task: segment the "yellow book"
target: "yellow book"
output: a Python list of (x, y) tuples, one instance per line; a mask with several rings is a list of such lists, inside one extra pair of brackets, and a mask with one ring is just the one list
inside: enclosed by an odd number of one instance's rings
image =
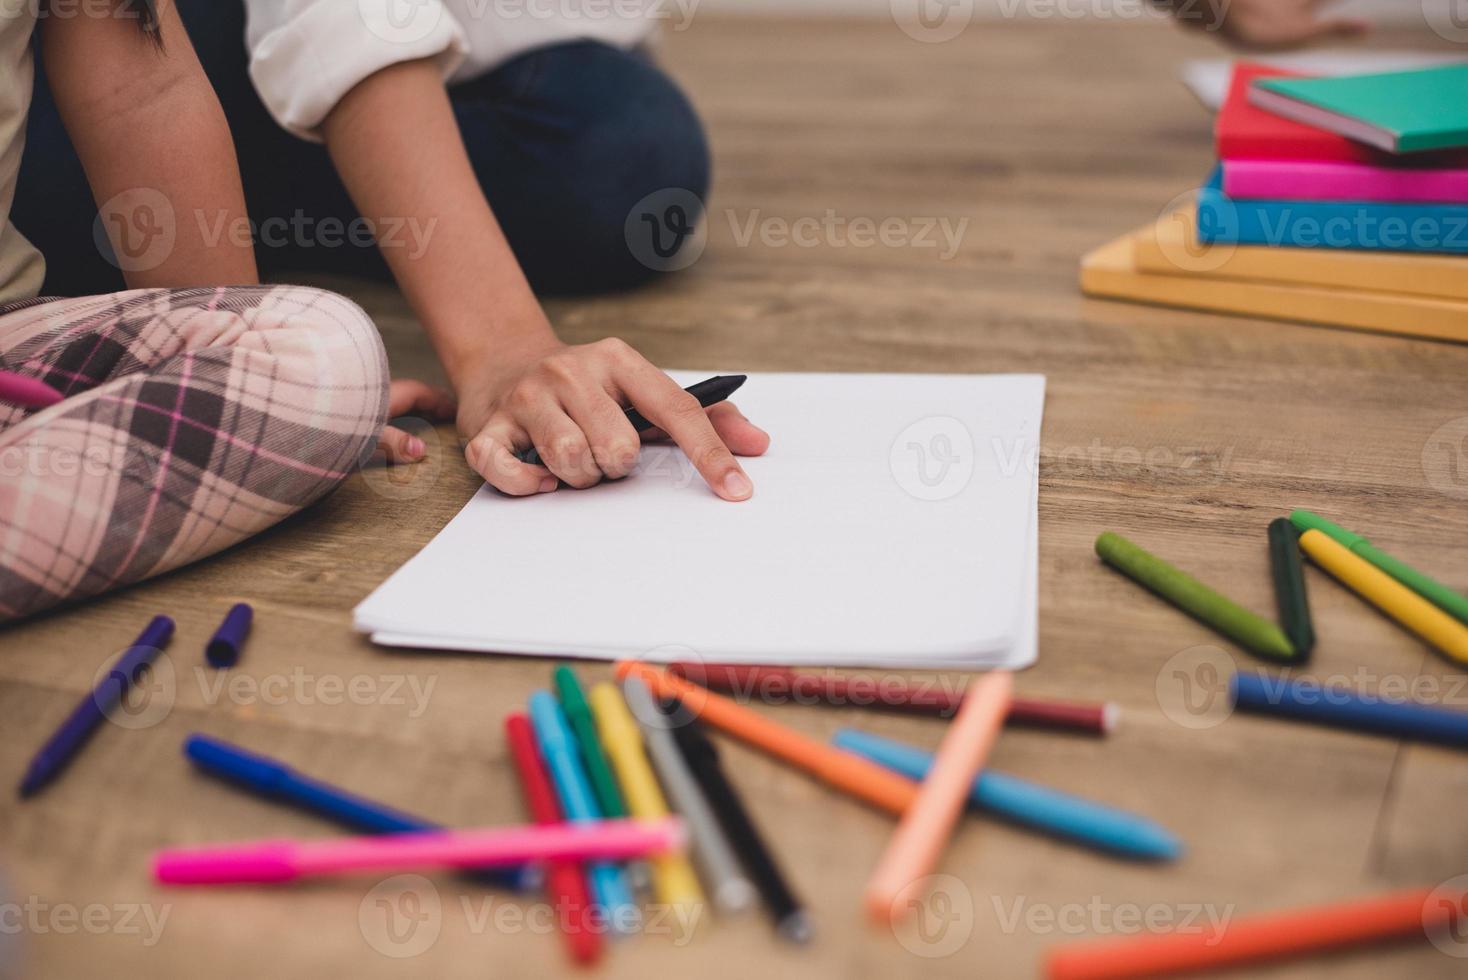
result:
[(1090, 251), (1081, 261), (1080, 287), (1087, 295), (1213, 312), (1276, 319), (1468, 343), (1468, 302), (1382, 291), (1346, 290), (1194, 275), (1148, 273), (1138, 270), (1135, 258), (1137, 238), (1153, 234), (1151, 225)]
[(1401, 252), (1381, 252), (1327, 248), (1299, 248), (1225, 244), (1205, 245), (1197, 242), (1195, 211), (1189, 206), (1158, 219), (1154, 226), (1137, 233), (1135, 259), (1138, 271), (1168, 275), (1180, 275), (1410, 294), (1468, 301), (1468, 256)]

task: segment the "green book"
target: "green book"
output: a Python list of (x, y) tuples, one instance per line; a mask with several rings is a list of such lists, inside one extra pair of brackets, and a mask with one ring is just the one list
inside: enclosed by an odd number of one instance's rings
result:
[(1339, 134), (1397, 154), (1468, 146), (1468, 64), (1454, 64), (1417, 70), (1335, 77), (1295, 78), (1263, 78), (1255, 81), (1249, 91), (1249, 103), (1282, 117)]

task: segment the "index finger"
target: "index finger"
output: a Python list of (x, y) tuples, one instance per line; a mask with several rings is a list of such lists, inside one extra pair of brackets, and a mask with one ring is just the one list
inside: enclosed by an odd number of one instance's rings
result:
[(706, 412), (695, 397), (682, 389), (667, 375), (638, 356), (615, 373), (613, 379), (629, 402), (651, 422), (664, 431), (683, 450), (710, 488), (723, 499), (737, 501), (749, 498), (753, 492), (752, 483), (715, 429)]

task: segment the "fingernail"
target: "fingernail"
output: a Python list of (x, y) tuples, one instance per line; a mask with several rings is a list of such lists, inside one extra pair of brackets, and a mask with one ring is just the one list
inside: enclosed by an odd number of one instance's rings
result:
[(406, 442), (405, 446), (408, 454), (413, 457), (420, 457), (426, 454), (426, 448), (423, 442), (417, 437), (409, 437)]
[(543, 493), (554, 491), (557, 487), (559, 481), (554, 477), (547, 477), (541, 481), (538, 488), (538, 492)]
[(724, 478), (723, 485), (726, 495), (733, 499), (745, 499), (752, 494), (753, 487), (749, 479), (741, 471), (733, 470)]

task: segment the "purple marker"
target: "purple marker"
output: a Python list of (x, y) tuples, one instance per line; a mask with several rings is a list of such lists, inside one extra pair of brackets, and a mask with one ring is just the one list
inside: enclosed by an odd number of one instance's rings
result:
[(237, 603), (229, 611), (206, 647), (206, 656), (209, 663), (216, 667), (231, 667), (238, 661), (242, 645), (252, 623), (253, 612), (251, 606), (245, 603)]
[(156, 616), (89, 694), (79, 704), (33, 759), (19, 787), (19, 796), (29, 797), (63, 770), (95, 730), (122, 699), (129, 687), (135, 684), (168, 642), (174, 630), (174, 622), (169, 616)]

